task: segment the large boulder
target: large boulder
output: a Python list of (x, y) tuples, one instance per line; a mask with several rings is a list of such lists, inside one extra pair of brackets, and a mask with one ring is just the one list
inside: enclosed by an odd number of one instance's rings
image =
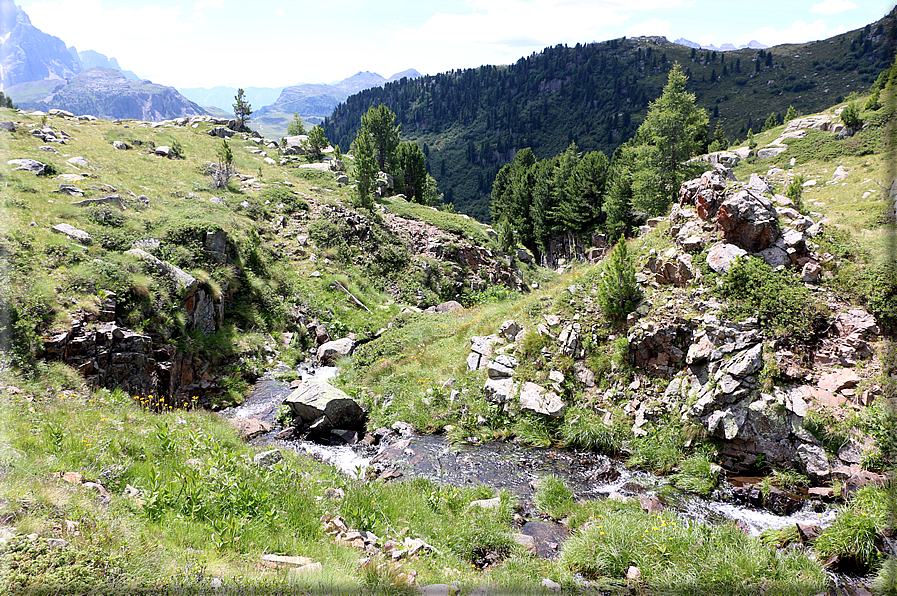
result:
[(336, 429), (359, 429), (363, 427), (365, 416), (364, 412), (357, 402), (344, 392), (325, 381), (318, 379), (310, 379), (305, 381), (285, 398), (283, 403), (288, 406), (301, 425), (316, 433), (324, 433)]
[(746, 190), (742, 190), (727, 198), (720, 206), (718, 212), (718, 222), (727, 241), (753, 253), (761, 251), (773, 245), (780, 235), (776, 212), (769, 200), (758, 196)]
[(520, 394), (520, 404), (521, 412), (541, 415), (545, 416), (558, 418), (563, 416), (565, 411), (565, 406), (561, 398), (554, 391), (549, 391), (537, 384), (530, 382), (526, 382), (521, 389)]
[(7, 164), (15, 166), (12, 170), (21, 170), (29, 172), (39, 176), (44, 174), (47, 170), (48, 166), (38, 161), (31, 159), (15, 159), (7, 161)]
[(707, 257), (707, 264), (715, 273), (726, 273), (738, 258), (747, 255), (747, 251), (733, 244), (720, 242), (715, 244), (709, 249)]
[(330, 366), (335, 364), (338, 358), (350, 355), (355, 346), (356, 342), (352, 339), (347, 337), (327, 342), (321, 345), (318, 349), (318, 359), (321, 364)]

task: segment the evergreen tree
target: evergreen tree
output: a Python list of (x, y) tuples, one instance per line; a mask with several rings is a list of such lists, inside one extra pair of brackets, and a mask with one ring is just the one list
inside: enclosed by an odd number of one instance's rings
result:
[(354, 156), (354, 175), (357, 181), (356, 186), (356, 205), (368, 209), (373, 209), (372, 189), (378, 173), (376, 153), (376, 149), (372, 135), (361, 127), (352, 145)]
[(409, 200), (419, 203), (424, 203), (424, 193), (426, 185), (426, 157), (417, 143), (411, 142), (399, 143), (396, 154), (397, 168), (395, 173), (398, 180), (397, 188), (401, 189)]
[(586, 154), (578, 161), (566, 183), (564, 198), (557, 210), (557, 218), (561, 226), (577, 235), (583, 235), (603, 224), (604, 216), (602, 209), (604, 202), (609, 163), (607, 158), (603, 152), (595, 151)]
[(797, 112), (793, 106), (794, 105), (789, 105), (789, 107), (784, 118), (784, 122), (787, 123), (794, 119), (798, 117)]
[(369, 134), (374, 144), (378, 166), (380, 171), (386, 172), (390, 171), (388, 167), (392, 162), (395, 156), (395, 152), (400, 142), (400, 125), (395, 124), (396, 116), (391, 110), (381, 103), (378, 107), (370, 107), (366, 113), (361, 116), (361, 129)]
[(729, 141), (725, 134), (720, 122), (718, 122), (714, 132), (714, 137), (708, 149), (711, 152), (721, 151), (726, 150), (729, 146)]
[(641, 299), (642, 295), (635, 278), (635, 267), (628, 253), (625, 239), (620, 239), (603, 262), (597, 289), (597, 299), (602, 312), (616, 324), (620, 324), (626, 319), (627, 315), (635, 309)]
[(302, 142), (302, 147), (305, 149), (306, 153), (314, 159), (319, 159), (329, 144), (328, 140), (321, 126), (314, 126), (311, 130), (308, 135), (307, 139)]
[(287, 133), (289, 136), (306, 135), (306, 130), (303, 121), (298, 113), (294, 113), (293, 118), (288, 126)]
[(774, 112), (772, 112), (765, 122), (762, 130), (766, 131), (779, 125), (780, 123), (777, 114)]
[(686, 91), (687, 78), (678, 62), (669, 73), (668, 81), (660, 97), (651, 103), (645, 119), (638, 129), (631, 145), (626, 146), (627, 161), (633, 168), (631, 179), (633, 202), (633, 208), (651, 215), (662, 213), (677, 196), (681, 183), (696, 171), (696, 167), (685, 165), (687, 160), (702, 149), (709, 122), (707, 111), (695, 105), (695, 95)]
[(252, 112), (251, 105), (245, 100), (245, 93), (243, 89), (239, 88), (235, 97), (236, 102), (233, 104), (234, 114), (239, 123), (239, 130), (244, 130), (247, 122)]

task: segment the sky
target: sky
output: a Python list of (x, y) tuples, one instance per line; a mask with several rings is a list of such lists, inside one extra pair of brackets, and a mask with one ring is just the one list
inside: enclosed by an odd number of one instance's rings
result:
[(273, 1), (266, 0), (16, 0), (38, 28), (81, 50), (90, 49), (118, 59), (120, 66), (154, 82), (182, 88), (223, 86), (246, 87), (272, 87), (338, 81), (361, 71), (372, 71), (386, 77), (413, 67), (425, 75), (488, 64), (509, 64), (551, 45), (583, 43), (643, 35), (664, 35), (671, 41), (681, 37), (706, 45), (745, 44), (754, 38), (767, 46), (823, 39), (877, 21), (895, 6), (891, 0), (760, 0), (733, 2), (714, 0), (308, 0)]

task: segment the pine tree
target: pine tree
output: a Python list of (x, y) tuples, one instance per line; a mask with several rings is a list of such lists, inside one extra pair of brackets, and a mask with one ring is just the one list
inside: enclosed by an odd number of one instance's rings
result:
[(245, 93), (243, 89), (239, 88), (235, 97), (236, 102), (233, 105), (235, 117), (239, 122), (239, 130), (241, 131), (245, 129), (248, 120), (252, 112), (251, 106), (245, 99)]
[(293, 118), (288, 126), (287, 133), (289, 136), (306, 135), (306, 130), (303, 121), (298, 113), (294, 113)]
[(307, 139), (302, 142), (302, 147), (305, 149), (306, 153), (314, 159), (320, 158), (324, 150), (330, 145), (322, 127), (320, 126), (315, 126), (309, 133)]
[(382, 104), (376, 108), (372, 106), (361, 118), (361, 130), (365, 130), (371, 137), (375, 148), (377, 161), (380, 171), (386, 172), (390, 171), (388, 167), (392, 162), (395, 156), (395, 152), (400, 142), (400, 125), (395, 125), (396, 115), (388, 108)]
[(681, 184), (694, 170), (684, 162), (703, 149), (709, 121), (707, 111), (695, 105), (695, 95), (686, 91), (687, 78), (678, 62), (669, 73), (668, 81), (660, 97), (651, 103), (645, 119), (639, 127), (634, 138), (632, 162), (635, 168), (632, 179), (634, 207), (650, 214), (662, 213), (676, 197)]
[(426, 157), (418, 144), (413, 141), (399, 144), (396, 154), (397, 168), (396, 174), (397, 182), (397, 188), (402, 190), (408, 199), (418, 203), (424, 203), (424, 193), (426, 186)]
[(368, 209), (373, 209), (372, 189), (378, 173), (375, 144), (370, 133), (361, 128), (352, 144), (354, 156), (354, 175), (357, 181), (356, 188), (356, 205)]
[(628, 253), (625, 239), (620, 239), (603, 262), (597, 289), (597, 299), (602, 312), (616, 324), (622, 323), (626, 319), (627, 315), (635, 309), (641, 299), (642, 294), (635, 278), (635, 267)]
[(789, 107), (784, 118), (784, 122), (787, 123), (794, 119), (798, 117), (797, 112), (793, 106), (794, 105), (789, 105)]

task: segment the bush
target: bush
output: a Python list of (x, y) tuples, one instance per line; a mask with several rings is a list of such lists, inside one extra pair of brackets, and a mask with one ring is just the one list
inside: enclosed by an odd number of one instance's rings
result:
[(603, 262), (597, 290), (597, 299), (602, 312), (614, 322), (618, 324), (625, 320), (626, 316), (635, 309), (642, 296), (635, 278), (635, 267), (628, 253), (625, 239), (621, 239)]
[(564, 424), (561, 428), (561, 435), (565, 446), (575, 448), (590, 450), (613, 455), (619, 452), (621, 445), (621, 440), (615, 428), (606, 426), (599, 415), (583, 408), (569, 408), (565, 414)]
[(727, 316), (738, 319), (756, 315), (760, 325), (775, 337), (793, 344), (808, 343), (814, 335), (816, 323), (820, 317), (810, 292), (804, 285), (796, 273), (788, 270), (776, 271), (761, 258), (749, 257), (738, 260), (722, 279), (722, 285), (717, 291), (720, 296), (729, 300)]
[(885, 557), (877, 545), (885, 529), (888, 514), (887, 505), (889, 498), (884, 488), (876, 487), (867, 487), (860, 490), (849, 504), (842, 508), (835, 522), (818, 536), (814, 544), (814, 549), (825, 559), (835, 556), (840, 557), (841, 565), (854, 565), (862, 572), (874, 571)]
[(860, 116), (860, 110), (859, 105), (855, 102), (851, 102), (844, 107), (840, 115), (840, 118), (844, 125), (853, 128), (858, 128), (862, 126), (863, 122), (862, 118)]
[(699, 452), (688, 457), (679, 464), (680, 472), (672, 475), (671, 479), (674, 485), (684, 490), (706, 496), (717, 486), (722, 469), (711, 461), (710, 457), (705, 452)]

